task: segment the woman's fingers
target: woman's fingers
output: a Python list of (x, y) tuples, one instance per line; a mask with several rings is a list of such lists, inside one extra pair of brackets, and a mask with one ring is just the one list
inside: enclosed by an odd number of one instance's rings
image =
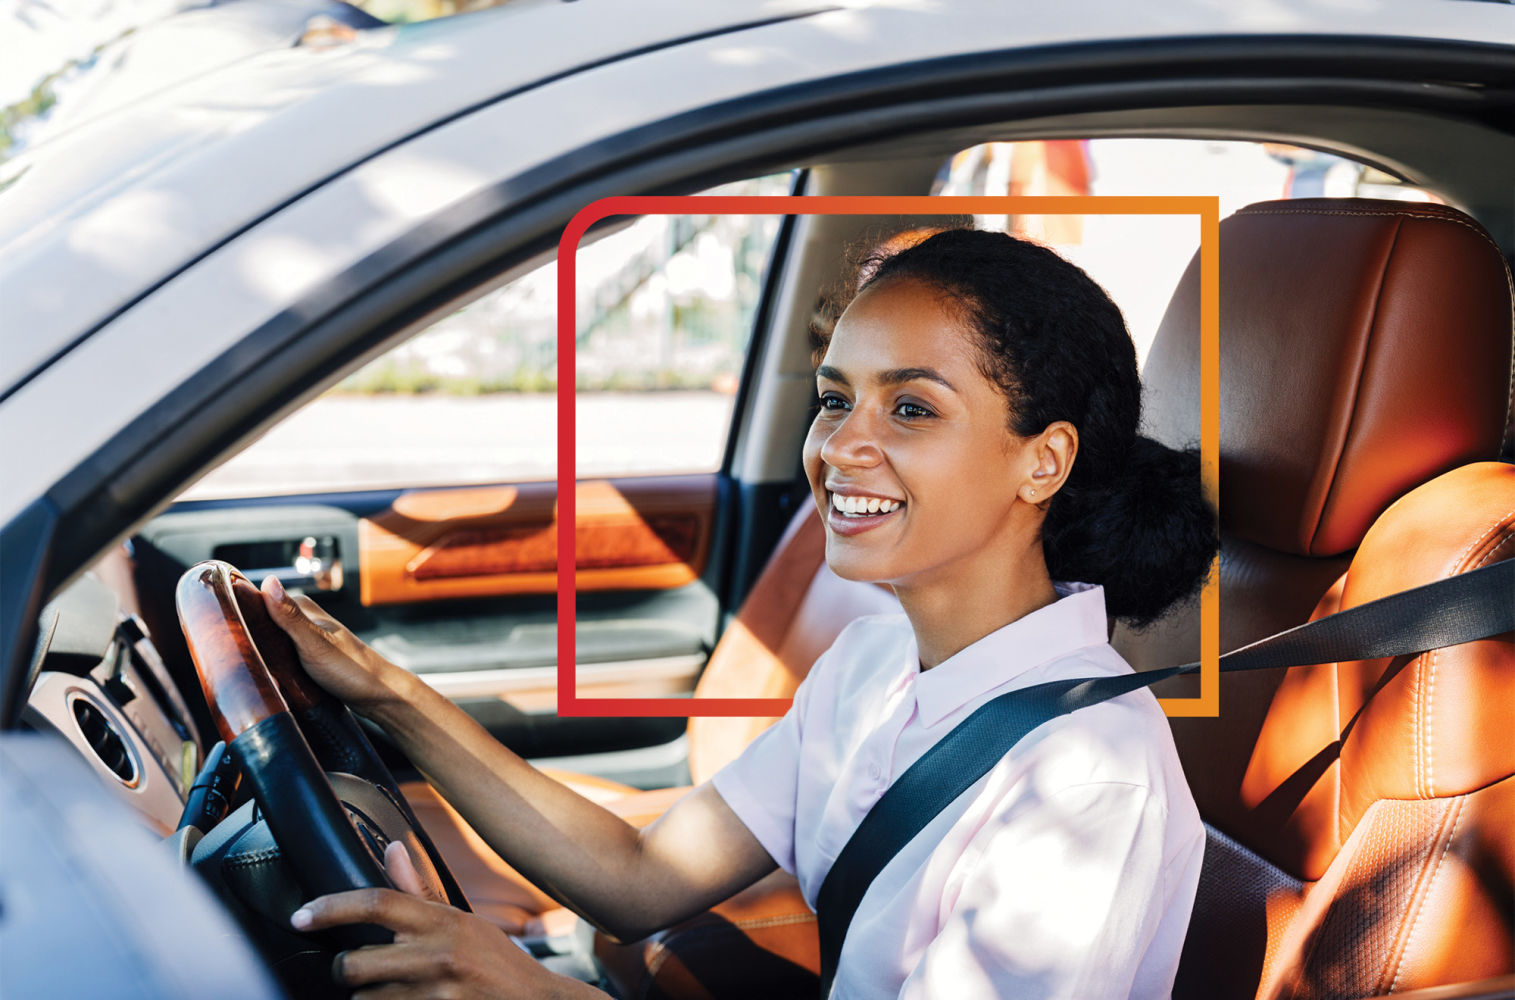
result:
[(398, 889), (413, 896), (438, 902), (443, 902), (428, 890), (414, 864), (404, 843), (397, 840), (389, 843), (385, 850), (384, 860), (387, 873)]
[(308, 612), (289, 595), (275, 576), (271, 575), (264, 579), (261, 589), (262, 597), (270, 617), (293, 641), (303, 660), (308, 663), (313, 659), (330, 655), (329, 644), (329, 629), (319, 629)]
[(428, 943), (422, 944), (401, 944), (360, 948), (340, 953), (333, 961), (332, 971), (334, 982), (354, 987), (391, 983), (399, 984), (432, 983), (462, 978), (458, 960), (451, 950), (440, 950)]
[(312, 599), (305, 595), (293, 596), (287, 593), (277, 577), (270, 575), (264, 579), (261, 590), (269, 614), (292, 638), (303, 653), (309, 648), (313, 652), (332, 635), (341, 631), (343, 626), (324, 612)]
[(308, 674), (321, 686), (359, 711), (390, 694), (380, 676), (389, 664), (306, 595), (293, 596), (287, 593), (275, 577), (270, 576), (263, 581), (262, 598), (271, 618), (291, 639)]
[(362, 889), (323, 896), (306, 903), (291, 915), (291, 926), (302, 931), (317, 931), (347, 924), (362, 923), (376, 924), (394, 931), (397, 935), (418, 933), (437, 921), (436, 915), (427, 911), (437, 906), (401, 892), (389, 889)]
[(333, 961), (333, 979), (344, 986), (376, 988), (360, 996), (411, 996), (407, 989), (420, 988), (416, 995), (435, 996), (440, 989), (450, 995), (472, 997), (539, 997), (560, 980), (542, 968), (501, 930), (474, 915), (388, 889), (365, 889), (319, 897), (304, 905), (291, 918), (292, 925), (300, 931), (314, 931), (350, 923), (367, 923), (385, 926), (396, 933), (395, 943), (362, 947), (342, 953)]

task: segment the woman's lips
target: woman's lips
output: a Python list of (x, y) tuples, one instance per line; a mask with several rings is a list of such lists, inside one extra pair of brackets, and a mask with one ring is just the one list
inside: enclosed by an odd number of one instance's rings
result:
[[(842, 495), (827, 491), (827, 513), (826, 522), (829, 528), (837, 534), (845, 536), (853, 536), (880, 526), (902, 512), (904, 505), (901, 501), (853, 495)], [(861, 512), (851, 513), (838, 509), (840, 504), (852, 503), (862, 507), (861, 501), (878, 499), (881, 510), (865, 513)]]

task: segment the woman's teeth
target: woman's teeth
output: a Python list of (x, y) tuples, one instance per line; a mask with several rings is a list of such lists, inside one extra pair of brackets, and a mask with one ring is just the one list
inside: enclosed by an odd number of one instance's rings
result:
[(901, 501), (885, 499), (877, 497), (845, 496), (833, 493), (831, 497), (833, 508), (843, 514), (858, 516), (879, 513), (889, 513), (903, 505)]

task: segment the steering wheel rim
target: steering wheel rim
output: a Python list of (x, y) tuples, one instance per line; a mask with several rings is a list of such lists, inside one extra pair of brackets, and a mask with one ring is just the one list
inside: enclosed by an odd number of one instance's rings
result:
[(356, 717), (344, 703), (314, 682), (302, 667), (292, 639), (271, 620), (260, 592), (241, 574), (231, 567), (233, 593), (245, 622), (269, 672), (321, 767), (329, 774), (339, 771), (371, 784), (400, 815), (421, 851), (415, 866), (430, 895), (468, 913), (473, 911), (445, 860), (406, 799), (391, 771), (370, 741)]
[[(223, 561), (211, 560), (192, 566), (181, 578), (175, 593), (181, 626), (217, 728), (238, 761), (272, 833), (303, 888), (313, 895), (363, 888), (394, 888), (382, 866), (382, 848), (361, 833), (325, 775), (328, 770), (351, 773), (377, 788), (400, 812), (422, 853), (415, 866), (431, 894), (465, 910), (469, 908), (453, 876), (348, 708), (306, 676), (290, 638), (270, 620), (259, 592), (241, 572)], [(377, 927), (345, 934), (344, 946), (385, 941), (391, 936)]]

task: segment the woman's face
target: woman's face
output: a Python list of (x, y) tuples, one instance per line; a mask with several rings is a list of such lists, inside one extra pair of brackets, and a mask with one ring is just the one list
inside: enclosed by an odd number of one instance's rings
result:
[(933, 287), (904, 278), (868, 289), (854, 300), (838, 322), (816, 375), (821, 408), (807, 436), (803, 456), (807, 476), (827, 529), (827, 562), (843, 578), (910, 586), (1001, 578), (1009, 555), (1026, 546), (1035, 526), (1029, 517), (1010, 517), (1021, 489), (1027, 487), (1034, 460), (1026, 441), (1008, 430), (1008, 403), (1002, 392), (978, 370), (976, 345)]

